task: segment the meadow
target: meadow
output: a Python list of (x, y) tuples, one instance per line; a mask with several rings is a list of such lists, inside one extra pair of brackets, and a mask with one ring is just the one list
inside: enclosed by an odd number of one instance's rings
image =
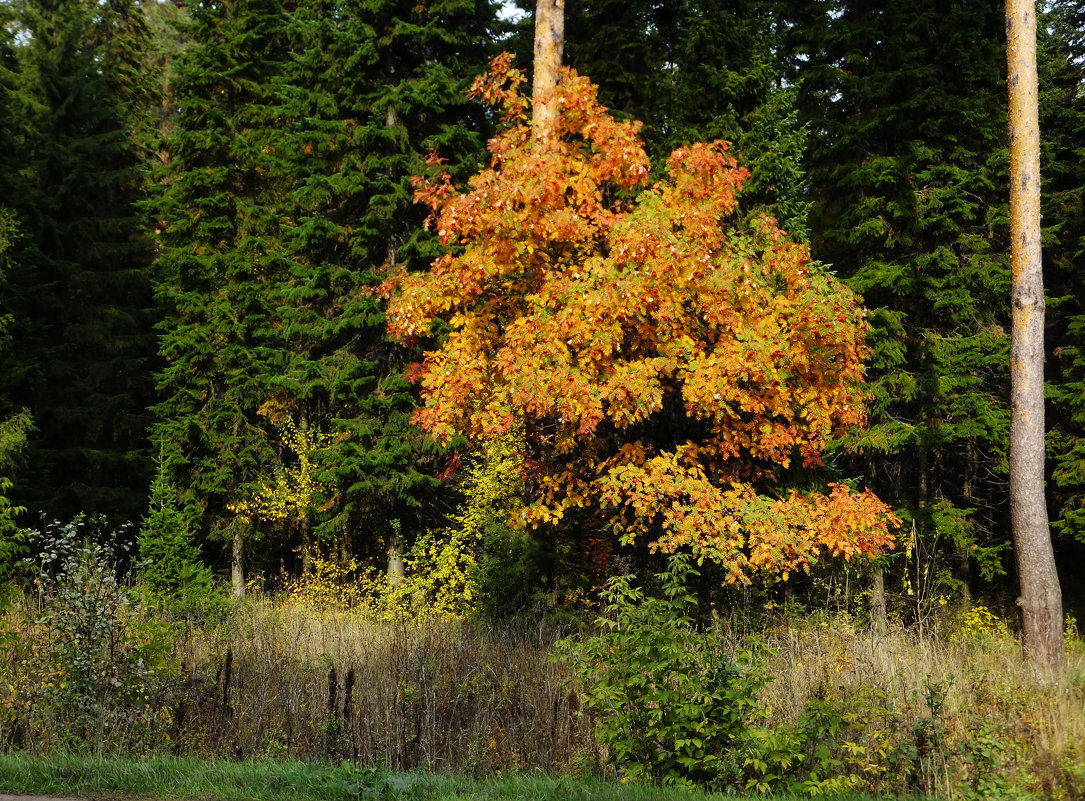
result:
[[(1036, 676), (1025, 668), (1018, 640), (1004, 619), (985, 607), (947, 604), (921, 628), (892, 619), (880, 629), (845, 609), (763, 609), (696, 620), (684, 614), (691, 595), (657, 598), (617, 593), (573, 622), (492, 623), (376, 614), (363, 605), (349, 609), (295, 590), (182, 613), (153, 602), (104, 572), (87, 571), (75, 582), (10, 597), (3, 620), (4, 659), (0, 662), (0, 744), (8, 759), (0, 773), (7, 788), (30, 766), (60, 759), (114, 760), (197, 760), (181, 764), (312, 765), (363, 774), (387, 789), (419, 787), (422, 780), (386, 778), (409, 775), (446, 777), (430, 781), (535, 780), (668, 786), (690, 792), (896, 795), (944, 798), (1085, 798), (1085, 644), (1072, 628), (1067, 636), (1068, 664), (1058, 675)], [(549, 797), (536, 788), (499, 797)]]

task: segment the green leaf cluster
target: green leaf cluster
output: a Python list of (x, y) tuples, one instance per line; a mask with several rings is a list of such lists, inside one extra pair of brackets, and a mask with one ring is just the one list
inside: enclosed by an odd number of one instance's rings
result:
[(595, 736), (622, 778), (672, 784), (709, 783), (727, 779), (756, 711), (757, 693), (766, 679), (748, 652), (732, 653), (715, 631), (698, 629), (690, 613), (695, 601), (688, 587), (698, 573), (685, 555), (677, 554), (669, 559), (667, 569), (657, 575), (661, 596), (652, 596), (633, 584), (632, 576), (613, 577), (602, 592), (605, 614), (597, 622), (603, 632), (580, 641), (567, 638), (558, 647), (574, 671), (584, 702), (595, 717)]

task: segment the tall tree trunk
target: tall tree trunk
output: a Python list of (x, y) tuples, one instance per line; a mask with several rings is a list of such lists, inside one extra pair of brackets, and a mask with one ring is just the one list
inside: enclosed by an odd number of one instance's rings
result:
[(535, 26), (532, 97), (533, 103), (533, 128), (536, 136), (540, 138), (556, 114), (556, 110), (541, 101), (546, 93), (557, 85), (559, 72), (562, 62), (564, 39), (564, 0), (537, 0)]
[(1055, 668), (1065, 660), (1062, 632), (1062, 601), (1051, 542), (1044, 491), (1043, 325), (1044, 315), (1040, 235), (1040, 191), (1035, 0), (1006, 0), (1009, 115), (1012, 334), (1011, 339), (1011, 421), (1009, 455), (1010, 478), (1010, 510), (1019, 587), (1024, 649), (1027, 660), (1037, 669)]

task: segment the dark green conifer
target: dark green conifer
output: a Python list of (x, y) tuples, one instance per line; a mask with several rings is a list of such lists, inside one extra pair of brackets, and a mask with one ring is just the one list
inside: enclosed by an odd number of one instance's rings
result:
[(371, 290), (386, 267), (400, 263), (424, 270), (437, 253), (436, 241), (422, 228), (426, 212), (413, 202), (413, 176), (424, 173), (426, 152), (436, 149), (459, 179), (473, 174), (484, 152), (486, 122), (480, 107), (465, 98), (472, 77), (487, 68), (494, 11), (489, 0), (446, 0), (422, 5), (404, 0), (329, 5), (328, 0), (302, 0), (292, 16), (293, 54), (283, 92), (295, 130), (289, 140), (294, 188), (285, 199), (291, 269), (283, 284), (283, 345), (288, 364), (276, 384), (288, 412), (300, 423), (333, 435), (317, 457), (327, 494), (313, 523), (319, 535), (366, 549), (375, 548), (379, 536), (391, 534), (390, 521), (417, 518), (411, 508), (436, 482), (422, 471), (423, 442), (409, 422), (415, 399), (403, 375), (403, 353), (384, 339), (382, 306)]
[[(914, 520), (925, 550), (944, 553), (933, 569), (952, 564), (966, 589), (975, 565), (988, 574), (1000, 569), (999, 551), (1008, 545), (1005, 460), (1008, 425), (1008, 278), (1006, 212), (1004, 19), (1000, 6), (971, 0), (946, 6), (929, 0), (829, 4), (821, 21), (808, 26), (800, 88), (804, 112), (814, 134), (809, 170), (814, 208), (811, 218), (813, 252), (863, 295), (871, 313), (870, 430), (855, 435), (850, 447), (864, 455), (856, 464), (882, 498), (900, 506)], [(792, 39), (792, 54), (803, 51)]]
[(160, 461), (155, 478), (151, 485), (148, 513), (143, 518), (137, 540), (141, 564), (140, 575), (150, 589), (165, 596), (182, 596), (191, 591), (207, 591), (211, 583), (211, 573), (202, 561), (199, 550), (194, 543), (191, 518), (182, 511), (178, 493), (168, 478), (164, 462)]
[(1049, 395), (1053, 405), (1048, 415), (1052, 478), (1052, 523), (1054, 530), (1085, 543), (1085, 271), (1081, 270), (1085, 252), (1085, 13), (1077, 2), (1052, 2), (1038, 29), (1038, 58), (1044, 193), (1043, 203), (1045, 279), (1049, 300), (1047, 338)]
[(23, 108), (30, 112), (15, 153), (17, 189), (10, 197), (20, 223), (20, 238), (4, 295), (4, 308), (13, 315), (12, 352), (2, 378), (5, 400), (12, 408), (28, 407), (37, 423), (27, 453), (28, 468), (17, 482), (13, 495), (32, 510), (65, 518), (80, 512), (108, 514), (116, 519), (135, 519), (142, 511), (148, 478), (145, 439), (151, 385), (149, 360), (154, 352), (151, 312), (152, 301), (147, 271), (150, 253), (136, 206), (144, 190), (138, 120), (143, 101), (140, 65), (146, 39), (138, 6), (120, 1), (103, 6), (79, 0), (23, 0), (16, 5), (24, 41), (16, 49)]
[(275, 457), (264, 420), (258, 413), (285, 361), (280, 346), (279, 289), (286, 267), (279, 242), (281, 198), (285, 190), (284, 125), (277, 89), (288, 54), (285, 32), (285, 8), (281, 0), (232, 0), (191, 5), (191, 43), (174, 64), (175, 125), (165, 144), (167, 162), (160, 176), (161, 193), (156, 202), (163, 244), (157, 264), (158, 298), (164, 314), (160, 345), (165, 364), (159, 375), (156, 436), (162, 444), (164, 467), (179, 490), (182, 507), (198, 517), (191, 525), (205, 533), (232, 543), (235, 594), (244, 592), (243, 543), (258, 532), (228, 508), (257, 492)]
[[(160, 296), (166, 306), (158, 431), (183, 504), (198, 511), (203, 531), (232, 538), (236, 546), (262, 529), (290, 552), (306, 542), (313, 528), (344, 545), (373, 545), (390, 519), (399, 519), (433, 481), (419, 469), (420, 439), (408, 424), (413, 402), (400, 359), (384, 340), (382, 307), (370, 290), (388, 262), (426, 266), (435, 253), (434, 240), (422, 231), (423, 213), (413, 202), (412, 176), (423, 171), (425, 152), (434, 147), (464, 175), (473, 171), (483, 151), (485, 118), (464, 98), (470, 77), (485, 68), (492, 10), (487, 0), (443, 0), (427, 5), (397, 0), (330, 5), (322, 0), (285, 5), (274, 0), (240, 0), (192, 6), (191, 45), (178, 59), (173, 87), (180, 113), (168, 141), (169, 159), (160, 207), (164, 225)], [(229, 508), (261, 491), (261, 482), (297, 457), (276, 435), (273, 421), (287, 414), (297, 427), (330, 435), (315, 454), (319, 487), (300, 519), (245, 521)]]

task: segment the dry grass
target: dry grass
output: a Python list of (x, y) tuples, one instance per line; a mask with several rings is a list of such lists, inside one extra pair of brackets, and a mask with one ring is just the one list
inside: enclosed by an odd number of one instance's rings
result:
[[(340, 611), (322, 611), (284, 601), (253, 599), (222, 622), (175, 632), (169, 671), (159, 672), (152, 699), (133, 719), (129, 750), (164, 751), (210, 759), (285, 758), (339, 760), (397, 770), (419, 769), (473, 775), (536, 769), (578, 775), (597, 773), (600, 756), (592, 741), (591, 723), (569, 685), (566, 666), (551, 660), (557, 633), (544, 627), (499, 628), (466, 623), (412, 621), (394, 624)], [(921, 791), (947, 798), (1005, 796), (1085, 799), (1085, 643), (1074, 640), (1065, 672), (1041, 681), (1024, 668), (1017, 641), (1003, 633), (955, 631), (954, 635), (919, 637), (904, 627), (877, 634), (840, 615), (811, 620), (784, 619), (760, 631), (733, 636), (734, 646), (755, 649), (772, 678), (759, 695), (766, 728), (809, 725), (840, 729), (832, 736), (843, 767), (863, 777), (867, 790)], [(33, 727), (57, 726), (62, 716), (46, 714), (52, 676), (32, 696), (18, 688), (0, 703), (0, 744), (6, 749), (45, 752), (66, 744)], [(0, 661), (0, 686), (35, 675), (31, 658), (44, 659), (46, 644), (23, 642)], [(10, 643), (19, 639), (19, 623), (9, 617)]]
[(854, 715), (855, 722), (872, 727), (892, 725), (901, 743), (937, 740), (938, 760), (926, 790), (941, 797), (956, 797), (986, 772), (986, 779), (1002, 778), (1008, 788), (1033, 792), (1039, 797), (1085, 798), (1085, 644), (1079, 638), (1069, 642), (1067, 667), (1056, 675), (1038, 676), (1025, 666), (1019, 641), (1009, 634), (955, 632), (949, 636), (919, 636), (899, 626), (881, 634), (854, 625), (845, 617), (810, 623), (790, 623), (767, 633), (766, 671), (775, 679), (762, 691), (761, 700), (775, 719), (794, 721), (812, 698), (836, 698), (846, 708), (850, 698), (867, 709)]
[(577, 700), (563, 681), (561, 668), (549, 660), (552, 635), (543, 629), (501, 629), (465, 623), (420, 624), (376, 622), (357, 615), (265, 601), (252, 601), (227, 626), (186, 640), (183, 657), (187, 678), (176, 697), (179, 749), (207, 755), (254, 756), (340, 757), (398, 770), (421, 769), (475, 773), (535, 768), (566, 773), (590, 755), (590, 727), (576, 715)]

